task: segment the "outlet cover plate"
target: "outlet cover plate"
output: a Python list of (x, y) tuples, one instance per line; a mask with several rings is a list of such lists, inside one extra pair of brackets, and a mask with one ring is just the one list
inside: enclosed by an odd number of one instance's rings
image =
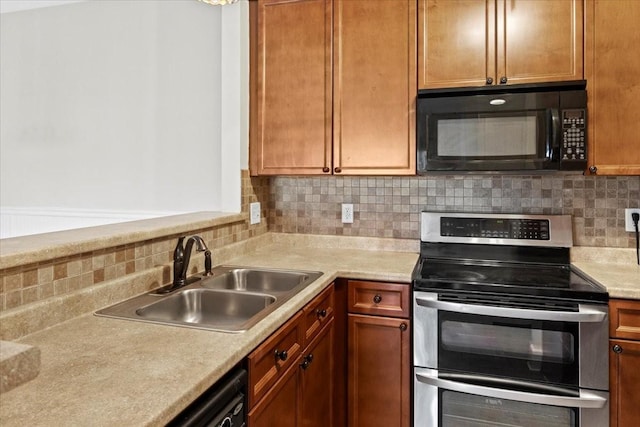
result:
[(353, 223), (354, 219), (353, 204), (343, 203), (342, 206), (342, 223)]
[(640, 215), (640, 208), (628, 208), (626, 209), (625, 210), (625, 230), (628, 232), (635, 232), (635, 227), (632, 218), (632, 213), (639, 213)]
[(252, 202), (254, 203), (250, 203), (250, 224), (259, 224), (261, 221), (261, 207), (259, 202)]

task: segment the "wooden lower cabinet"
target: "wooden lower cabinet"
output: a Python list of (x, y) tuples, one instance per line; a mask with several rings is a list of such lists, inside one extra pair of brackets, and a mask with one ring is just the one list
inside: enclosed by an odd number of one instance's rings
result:
[(404, 319), (348, 314), (348, 411), (349, 427), (372, 427), (379, 426), (408, 427), (410, 423), (410, 336), (409, 319)]
[(299, 405), (297, 397), (300, 386), (300, 377), (298, 371), (298, 366), (294, 365), (284, 374), (276, 384), (255, 407), (251, 409), (248, 415), (248, 426), (262, 426), (295, 427), (298, 425), (297, 421), (299, 410)]
[(300, 402), (301, 412), (299, 416), (300, 423), (298, 425), (305, 427), (328, 427), (333, 425), (333, 406), (334, 374), (333, 359), (334, 337), (334, 322), (332, 318), (320, 334), (303, 354), (300, 366)]
[(404, 284), (355, 280), (349, 280), (347, 292), (347, 403), (348, 423), (349, 427), (406, 427), (410, 425), (411, 356), (410, 351), (411, 333), (409, 315), (410, 285)]
[(610, 344), (610, 389), (611, 427), (628, 427), (640, 425), (640, 341), (619, 340), (611, 339)]
[[(265, 341), (248, 356), (249, 382), (249, 407), (247, 423), (248, 427), (330, 427), (334, 425), (334, 350), (333, 285), (330, 286)], [(317, 316), (319, 323), (313, 320), (313, 316)], [(317, 324), (323, 325), (318, 329)], [(315, 313), (312, 317), (309, 313)]]
[(610, 312), (610, 340), (609, 344), (610, 370), (610, 427), (628, 427), (640, 425), (640, 301), (622, 300), (610, 300), (609, 308)]

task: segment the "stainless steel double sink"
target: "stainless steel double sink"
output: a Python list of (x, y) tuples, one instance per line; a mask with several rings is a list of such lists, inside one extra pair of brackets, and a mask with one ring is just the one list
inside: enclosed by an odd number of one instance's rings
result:
[(98, 311), (95, 315), (123, 319), (227, 332), (244, 332), (272, 312), (321, 276), (323, 272), (273, 269), (233, 266), (219, 266), (214, 268), (211, 276), (205, 276), (195, 282), (169, 293), (164, 293), (157, 290), (140, 295)]

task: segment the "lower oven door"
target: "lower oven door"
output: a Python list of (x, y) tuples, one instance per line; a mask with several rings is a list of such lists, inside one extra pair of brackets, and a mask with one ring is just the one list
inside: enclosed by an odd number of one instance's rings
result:
[(609, 392), (586, 390), (581, 390), (577, 396), (528, 392), (480, 385), (483, 380), (476, 378), (473, 384), (447, 379), (447, 375), (439, 375), (437, 370), (422, 368), (414, 368), (414, 427), (436, 426), (443, 427), (515, 426), (528, 427), (601, 427), (609, 425)]

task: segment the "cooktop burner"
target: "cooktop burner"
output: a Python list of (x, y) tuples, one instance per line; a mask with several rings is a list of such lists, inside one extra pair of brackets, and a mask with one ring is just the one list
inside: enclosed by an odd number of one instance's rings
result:
[(571, 284), (571, 271), (569, 267), (564, 265), (555, 266), (537, 265), (516, 265), (507, 263), (486, 265), (480, 264), (469, 264), (440, 261), (426, 261), (422, 263), (421, 275), (422, 279), (428, 281), (459, 281), (475, 283), (534, 286), (567, 288)]
[(605, 289), (570, 264), (570, 248), (572, 244), (570, 216), (560, 216), (481, 214), (451, 214), (422, 212), (421, 255), (413, 275), (414, 289), (472, 295), (477, 294), (495, 295), (498, 299), (510, 296), (531, 297), (569, 301), (608, 302), (608, 294)]
[(422, 259), (414, 272), (414, 289), (427, 291), (434, 290), (479, 293), (522, 295), (592, 301), (608, 301), (608, 295), (602, 287), (587, 278), (580, 272), (568, 265), (517, 264), (507, 263), (471, 264), (467, 262), (460, 262), (449, 260)]

